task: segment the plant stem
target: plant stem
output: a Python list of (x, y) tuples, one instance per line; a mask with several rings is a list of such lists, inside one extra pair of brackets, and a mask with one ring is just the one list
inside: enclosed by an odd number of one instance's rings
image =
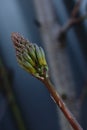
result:
[(73, 116), (72, 114), (68, 109), (61, 98), (57, 92), (54, 88), (52, 84), (49, 79), (50, 78), (46, 78), (43, 80), (42, 81), (46, 86), (54, 100), (61, 110), (71, 125), (74, 130), (83, 130), (83, 129), (76, 120)]
[(22, 117), (20, 110), (17, 104), (13, 93), (11, 89), (12, 88), (6, 88), (8, 89), (4, 88), (6, 89), (5, 92), (6, 90), (6, 95), (10, 108), (13, 115), (18, 128), (18, 130), (26, 130), (26, 129), (23, 118)]
[[(9, 104), (10, 107), (13, 115), (15, 119), (18, 129), (19, 130), (26, 130), (26, 128), (23, 120), (22, 117), (20, 110), (16, 102), (14, 94), (11, 88), (10, 82), (8, 78), (7, 71), (2, 62), (0, 58), (0, 70), (1, 68), (0, 75), (2, 80), (3, 80), (3, 89), (6, 95), (5, 95)], [(1, 85), (2, 83), (2, 82), (0, 82)]]

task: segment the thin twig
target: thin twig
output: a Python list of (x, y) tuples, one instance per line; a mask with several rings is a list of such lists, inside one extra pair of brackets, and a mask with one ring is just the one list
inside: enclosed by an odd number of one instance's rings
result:
[(87, 14), (83, 15), (78, 17), (76, 16), (79, 11), (79, 10), (82, 0), (78, 0), (72, 11), (71, 16), (68, 20), (66, 24), (64, 24), (64, 25), (61, 29), (61, 35), (67, 32), (67, 30), (71, 28), (72, 26), (81, 22), (85, 19), (87, 18)]
[(49, 79), (47, 78), (43, 80), (42, 81), (45, 85), (50, 93), (54, 100), (61, 110), (71, 125), (74, 130), (84, 130), (82, 128), (73, 116), (71, 112), (70, 112), (66, 106), (57, 92), (54, 88)]
[(81, 16), (77, 18), (70, 18), (67, 22), (61, 29), (61, 33), (65, 33), (74, 25), (79, 23), (85, 19), (87, 19), (87, 15), (82, 15), (84, 16)]

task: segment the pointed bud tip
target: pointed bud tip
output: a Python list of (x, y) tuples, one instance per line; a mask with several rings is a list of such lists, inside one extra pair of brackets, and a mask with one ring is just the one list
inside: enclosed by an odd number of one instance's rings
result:
[(14, 32), (12, 33), (11, 34), (11, 39), (15, 47), (19, 42), (19, 37), (18, 39), (19, 34)]
[(19, 34), (20, 33), (13, 32), (12, 31), (11, 36), (12, 41), (13, 41), (18, 38)]
[(11, 35), (11, 37), (16, 37), (14, 38), (21, 37), (21, 35), (17, 32), (12, 32)]

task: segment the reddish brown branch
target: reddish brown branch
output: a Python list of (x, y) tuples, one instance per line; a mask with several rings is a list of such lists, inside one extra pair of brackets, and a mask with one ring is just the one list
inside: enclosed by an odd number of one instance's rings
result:
[(56, 103), (64, 114), (67, 119), (71, 125), (74, 130), (83, 130), (79, 124), (73, 116), (66, 106), (57, 92), (54, 88), (49, 79), (44, 79), (42, 82), (45, 84), (51, 95)]

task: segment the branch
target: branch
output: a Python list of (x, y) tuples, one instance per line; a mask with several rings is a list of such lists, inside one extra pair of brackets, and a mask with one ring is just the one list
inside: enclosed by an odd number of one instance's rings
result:
[(85, 19), (87, 19), (87, 14), (82, 16), (81, 16), (77, 18), (70, 18), (67, 22), (61, 29), (61, 33), (66, 33), (67, 30), (68, 32), (68, 28), (69, 30), (72, 26), (81, 22)]
[(71, 125), (74, 130), (83, 130), (79, 124), (73, 116), (66, 106), (57, 92), (54, 88), (49, 79), (47, 78), (43, 80), (41, 80), (45, 85), (50, 93), (54, 100), (61, 110)]
[(79, 23), (83, 21), (83, 20), (87, 18), (87, 14), (77, 17), (77, 12), (78, 14), (81, 3), (82, 0), (78, 0), (78, 1), (74, 7), (72, 12), (71, 15), (71, 16), (67, 22), (61, 29), (61, 34), (59, 35), (65, 34), (67, 31), (69, 29), (74, 25)]

